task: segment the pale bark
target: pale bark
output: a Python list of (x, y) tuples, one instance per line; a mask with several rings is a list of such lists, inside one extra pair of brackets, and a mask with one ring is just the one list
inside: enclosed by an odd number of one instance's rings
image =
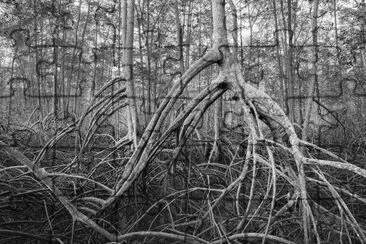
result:
[(335, 31), (335, 38), (336, 46), (337, 60), (339, 64), (340, 61), (340, 52), (339, 48), (338, 33), (338, 28), (337, 13), (336, 0), (333, 0), (333, 19)]
[[(127, 81), (127, 90), (129, 103), (128, 114), (128, 137), (133, 143), (137, 148), (138, 140), (137, 136), (139, 128), (139, 122), (137, 114), (137, 107), (133, 75), (133, 53), (134, 31), (134, 0), (124, 0), (128, 2), (127, 3), (127, 11), (124, 11), (125, 17), (123, 17), (122, 25), (126, 27), (124, 34), (123, 35), (125, 38), (124, 46), (123, 65), (123, 76)], [(122, 6), (126, 6), (125, 2)]]
[(152, 91), (151, 62), (151, 56), (150, 39), (149, 41), (150, 35), (150, 13), (149, 15), (150, 7), (150, 0), (147, 0), (146, 4), (147, 6), (147, 19), (146, 26), (147, 24), (146, 31), (146, 40), (147, 58), (147, 74), (148, 83), (147, 96), (147, 104), (148, 108), (147, 110), (148, 116), (147, 116), (149, 121), (151, 117), (154, 109), (156, 108), (151, 105), (153, 105), (152, 96)]
[(185, 59), (185, 63), (184, 65), (185, 69), (189, 68), (190, 62), (190, 52), (191, 34), (192, 30), (191, 29), (192, 26), (191, 25), (192, 20), (193, 2), (194, 1), (190, 0), (188, 4), (188, 12), (187, 25), (186, 23), (187, 29), (187, 34), (185, 42), (186, 46)]
[(366, 19), (366, 5), (365, 0), (362, 0), (361, 3), (362, 20), (361, 25), (362, 45), (361, 48), (361, 52), (362, 68), (364, 75), (366, 72), (366, 46), (365, 42), (366, 42), (365, 34), (366, 28), (365, 29)]
[[(212, 8), (213, 30), (213, 38), (214, 46), (219, 46), (220, 51), (223, 55), (222, 59), (222, 63), (219, 64), (219, 71), (221, 75), (225, 71), (225, 67), (228, 67), (229, 56), (230, 54), (228, 47), (228, 44), (226, 28), (226, 17), (224, 7), (226, 2), (214, 0), (216, 1), (212, 1)], [(219, 160), (221, 130), (223, 126), (223, 118), (222, 114), (223, 106), (223, 100), (221, 96), (216, 102), (214, 120), (214, 140), (212, 150), (210, 154), (209, 161), (215, 161)]]
[(181, 75), (183, 74), (185, 69), (184, 65), (183, 50), (183, 29), (180, 18), (180, 14), (179, 7), (180, 1), (176, 0), (175, 5), (175, 12), (176, 30), (177, 28), (176, 36), (178, 44), (178, 48), (179, 58), (178, 57), (180, 70)]
[(121, 26), (122, 32), (121, 30), (122, 47), (123, 53), (124, 53), (126, 46), (127, 27), (127, 1), (129, 0), (122, 0), (121, 9), (122, 13), (121, 14), (122, 19), (121, 22)]
[(230, 6), (232, 13), (232, 19), (233, 25), (232, 29), (233, 43), (232, 51), (233, 59), (237, 61), (238, 56), (238, 21), (237, 10), (233, 0), (229, 0), (228, 2)]
[(312, 79), (309, 87), (307, 100), (305, 110), (305, 115), (302, 134), (302, 140), (307, 140), (310, 119), (313, 106), (313, 98), (315, 91), (315, 87), (317, 83), (318, 79), (318, 65), (317, 67), (318, 59), (318, 37), (317, 39), (318, 33), (318, 20), (317, 22), (318, 16), (318, 12), (319, 0), (314, 0), (313, 6), (312, 21), (312, 41), (313, 47), (312, 52), (313, 50), (312, 57)]
[(287, 9), (288, 13), (287, 22), (288, 40), (287, 55), (287, 63), (286, 65), (287, 67), (286, 71), (288, 80), (289, 104), (290, 111), (289, 112), (289, 117), (292, 122), (296, 122), (298, 118), (297, 119), (296, 112), (296, 105), (294, 97), (295, 93), (295, 80), (293, 62), (294, 57), (293, 54), (294, 53), (293, 46), (294, 44), (293, 39), (294, 33), (293, 25), (292, 20), (293, 22), (292, 10), (293, 6), (292, 5), (292, 0), (287, 0)]
[(280, 80), (280, 91), (282, 94), (281, 104), (282, 108), (286, 109), (287, 110), (288, 109), (287, 102), (287, 92), (285, 91), (286, 83), (285, 75), (283, 69), (283, 65), (281, 53), (281, 47), (280, 43), (279, 34), (280, 30), (278, 24), (278, 18), (276, 4), (276, 0), (273, 0), (273, 10), (275, 29), (275, 39), (276, 49), (277, 63), (279, 72)]

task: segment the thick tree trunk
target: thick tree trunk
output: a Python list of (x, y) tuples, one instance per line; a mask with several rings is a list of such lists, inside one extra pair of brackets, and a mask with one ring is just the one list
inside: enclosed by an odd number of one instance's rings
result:
[[(226, 27), (226, 17), (224, 7), (226, 2), (219, 0), (213, 0), (212, 3), (212, 8), (213, 30), (213, 38), (214, 46), (218, 46), (223, 45), (221, 49), (220, 49), (223, 55), (222, 63), (219, 64), (219, 71), (221, 75), (224, 72), (228, 66), (230, 52), (228, 46), (227, 34)], [(220, 151), (220, 144), (221, 130), (223, 126), (223, 116), (222, 112), (223, 108), (223, 100), (221, 96), (216, 103), (215, 110), (214, 121), (214, 140), (212, 150), (210, 154), (209, 161), (216, 161), (220, 159), (219, 155)]]
[(124, 35), (125, 39), (124, 45), (123, 66), (123, 76), (127, 82), (127, 91), (129, 103), (128, 114), (128, 137), (133, 143), (137, 148), (138, 140), (137, 136), (139, 128), (139, 120), (137, 114), (137, 107), (133, 75), (133, 53), (134, 31), (134, 0), (124, 0), (127, 1), (127, 5), (124, 2), (123, 6), (127, 6), (127, 7), (127, 11), (124, 11), (125, 16), (123, 18), (122, 24), (126, 27)]

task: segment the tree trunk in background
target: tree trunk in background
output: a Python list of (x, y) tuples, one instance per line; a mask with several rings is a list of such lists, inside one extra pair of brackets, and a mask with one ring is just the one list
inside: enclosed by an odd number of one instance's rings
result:
[[(68, 89), (68, 87), (65, 81), (65, 71), (66, 67), (65, 66), (65, 62), (66, 50), (64, 49), (62, 49), (60, 53), (61, 55), (62, 60), (60, 60), (60, 86), (61, 100), (60, 102), (61, 112), (68, 112), (68, 106), (67, 106), (69, 98), (67, 95), (65, 97), (66, 92)], [(65, 30), (65, 28), (62, 28), (62, 42), (65, 43), (67, 42), (67, 33)]]
[[(39, 75), (37, 74), (37, 70), (35, 70), (35, 79), (37, 82), (37, 86), (35, 87), (37, 91), (33, 94), (38, 94), (37, 104), (38, 110), (38, 119), (40, 120), (44, 117), (42, 100), (41, 95), (41, 79)], [(42, 31), (38, 28), (36, 10), (36, 0), (33, 0), (34, 23), (34, 33), (38, 33), (38, 29), (40, 33), (42, 33)], [(36, 48), (35, 51), (35, 58), (34, 63), (36, 64), (39, 62), (40, 58), (40, 52), (38, 48)], [(35, 34), (34, 37), (34, 41), (36, 46), (38, 46), (38, 34)]]
[[(147, 108), (148, 114), (148, 122), (152, 116), (153, 110), (156, 109), (152, 107), (153, 103), (152, 102), (152, 90), (151, 63), (151, 59), (150, 40), (150, 32), (152, 33), (150, 30), (150, 14), (147, 14), (147, 19), (146, 26), (147, 24), (146, 31), (146, 46), (147, 56), (146, 54), (147, 62), (147, 77), (148, 81), (147, 98), (147, 102), (148, 110)], [(147, 6), (147, 13), (151, 12), (150, 11), (150, 0), (147, 0), (146, 4)]]
[(57, 126), (56, 123), (56, 119), (58, 114), (59, 108), (59, 104), (58, 99), (59, 101), (58, 95), (59, 97), (58, 88), (59, 90), (58, 77), (58, 46), (56, 43), (56, 39), (57, 41), (59, 32), (58, 30), (58, 26), (55, 26), (53, 32), (52, 40), (53, 44), (53, 62), (55, 69), (53, 76), (53, 113), (55, 120), (55, 127)]
[[(178, 58), (179, 64), (179, 68), (180, 76), (182, 76), (184, 72), (186, 67), (184, 65), (184, 59), (183, 52), (184, 54), (183, 43), (184, 29), (183, 29), (180, 18), (180, 12), (179, 7), (180, 1), (176, 0), (175, 5), (175, 12), (176, 28), (177, 30), (176, 35), (178, 46), (178, 51), (179, 55)], [(186, 99), (189, 95), (187, 91), (187, 89), (185, 89), (183, 93), (183, 99), (182, 103), (183, 105), (178, 107), (178, 110), (183, 109), (184, 109), (184, 105), (187, 101)]]
[(338, 37), (338, 28), (337, 13), (336, 0), (333, 0), (333, 17), (335, 33), (336, 50), (337, 58), (338, 64), (340, 60), (340, 58), (339, 44)]
[(190, 0), (188, 4), (188, 10), (187, 27), (187, 35), (185, 43), (186, 45), (185, 62), (184, 66), (186, 70), (187, 68), (188, 70), (190, 63), (190, 51), (191, 35), (192, 29), (191, 31), (192, 13), (192, 8), (193, 2), (194, 1)]
[[(361, 54), (362, 72), (363, 76), (361, 78), (364, 82), (366, 75), (366, 27), (365, 29), (366, 21), (366, 5), (365, 0), (362, 0), (361, 3), (361, 11), (362, 15), (361, 24), (361, 51), (360, 49)], [(364, 109), (360, 111), (363, 111), (362, 115), (362, 119), (363, 121), (365, 117), (364, 114), (365, 114), (364, 111), (366, 111), (366, 97), (362, 95), (361, 100), (361, 105)]]
[[(184, 36), (184, 26), (181, 25), (185, 23), (184, 17), (183, 17), (183, 21), (181, 21), (179, 5), (182, 1), (176, 0), (174, 8), (175, 8), (176, 32), (177, 30), (176, 35), (178, 45), (178, 49), (179, 57), (178, 55), (179, 68), (180, 76), (182, 76), (187, 68), (188, 68), (189, 62), (189, 46), (187, 47), (186, 56), (184, 54), (184, 42), (183, 44)], [(189, 96), (190, 96), (188, 87), (186, 88), (185, 88), (183, 92), (183, 96), (180, 104), (178, 104), (177, 114), (182, 110), (186, 107), (185, 106), (189, 101)], [(186, 43), (188, 44), (190, 40), (190, 33), (189, 26), (191, 25), (186, 25), (188, 26)], [(185, 2), (183, 2), (183, 10), (185, 10)], [(185, 11), (183, 11), (183, 16), (186, 16), (185, 15)], [(190, 8), (191, 4), (190, 2), (188, 6)], [(179, 133), (179, 129), (177, 132), (177, 137)], [(189, 14), (190, 13), (190, 9), (189, 8), (188, 13)], [(192, 18), (188, 17), (189, 21)], [(177, 144), (179, 143), (177, 138)]]
[(280, 98), (280, 104), (282, 108), (286, 110), (287, 113), (288, 106), (285, 105), (287, 104), (286, 97), (286, 90), (285, 92), (286, 82), (285, 75), (283, 69), (283, 65), (281, 53), (281, 49), (279, 35), (278, 19), (276, 3), (276, 0), (273, 0), (273, 10), (275, 29), (275, 37), (276, 51), (277, 63), (279, 72), (280, 84), (280, 93), (282, 94), (282, 98)]
[(292, 20), (292, 0), (288, 0), (287, 3), (287, 8), (288, 13), (287, 20), (288, 44), (287, 42), (288, 47), (287, 54), (287, 65), (286, 63), (287, 68), (286, 69), (288, 82), (289, 102), (289, 106), (290, 110), (289, 113), (289, 117), (292, 122), (296, 122), (298, 118), (296, 118), (296, 104), (294, 99), (295, 91), (295, 85), (293, 61), (293, 37), (294, 35), (292, 25), (293, 25)]
[[(71, 69), (68, 76), (66, 83), (66, 93), (69, 97), (71, 94), (71, 88), (73, 83), (74, 77), (73, 73), (74, 73), (75, 64), (76, 58), (75, 59), (77, 49), (75, 48), (72, 53), (71, 65)], [(75, 39), (75, 46), (79, 45), (78, 44), (78, 32), (80, 23), (81, 15), (81, 9), (82, 1), (79, 2), (78, 11), (78, 15), (77, 20), (74, 37)], [(91, 93), (87, 92), (86, 101), (87, 99), (88, 103), (92, 100)], [(74, 102), (74, 108), (71, 110), (75, 113), (76, 113), (77, 101), (76, 97), (73, 102)], [(69, 109), (70, 100), (69, 98), (65, 104), (65, 108)], [(88, 5), (88, 14), (90, 10), (90, 5)], [(87, 23), (86, 21), (85, 25), (86, 27)]]
[(288, 58), (287, 60), (288, 54), (288, 36), (287, 26), (286, 23), (285, 10), (283, 1), (280, 1), (280, 11), (282, 19), (282, 25), (283, 31), (281, 31), (282, 35), (281, 36), (281, 42), (282, 52), (282, 57), (283, 63), (282, 61), (283, 66), (282, 70), (284, 75), (284, 94), (285, 108), (285, 112), (288, 116), (290, 113), (289, 89), (289, 82), (287, 68)]
[(181, 24), (180, 17), (179, 5), (180, 1), (177, 0), (175, 3), (175, 15), (177, 34), (178, 50), (179, 56), (179, 60), (180, 74), (181, 76), (184, 72), (184, 68), (183, 49), (183, 29)]
[[(214, 42), (213, 45), (219, 45), (223, 43), (227, 43), (226, 24), (226, 18), (224, 8), (225, 3), (221, 0), (213, 0), (212, 3), (213, 32), (213, 38)], [(222, 112), (223, 108), (223, 99), (221, 95), (216, 101), (214, 119), (214, 138), (213, 147), (209, 157), (209, 162), (217, 162), (220, 158), (220, 145), (221, 129), (223, 126), (223, 116)], [(219, 72), (223, 72), (224, 69), (227, 68), (230, 54), (226, 48), (222, 49), (223, 59), (225, 62), (219, 65)]]
[[(127, 1), (127, 11), (124, 11), (125, 16), (123, 16), (123, 20), (126, 20), (126, 22), (123, 21), (123, 26), (126, 26), (125, 32), (123, 36), (125, 36), (123, 62), (123, 78), (125, 78), (127, 82), (127, 91), (129, 103), (128, 114), (128, 135), (129, 139), (133, 141), (134, 146), (136, 147), (138, 142), (137, 139), (137, 135), (139, 128), (139, 121), (137, 115), (137, 108), (133, 76), (133, 58), (134, 24), (134, 0), (126, 0), (123, 2)], [(122, 5), (126, 7), (126, 2)]]
[(122, 52), (123, 50), (123, 55), (125, 54), (126, 46), (127, 27), (127, 1), (129, 0), (122, 0), (121, 9), (122, 13), (121, 14), (122, 18), (121, 23), (122, 32), (121, 30), (122, 37), (121, 35), (122, 41), (122, 46), (123, 44)]
[(366, 39), (365, 29), (366, 21), (366, 7), (365, 0), (362, 0), (361, 3), (362, 20), (361, 27), (362, 43), (361, 54), (362, 64), (363, 74), (366, 74), (366, 43), (365, 45)]
[(312, 52), (313, 50), (312, 57), (312, 76), (313, 76), (309, 87), (306, 105), (305, 110), (305, 115), (302, 134), (302, 140), (307, 140), (309, 125), (313, 104), (313, 98), (315, 91), (315, 87), (318, 81), (318, 68), (317, 64), (318, 60), (318, 50), (319, 52), (318, 43), (318, 21), (317, 23), (318, 16), (318, 12), (319, 0), (315, 0), (314, 3), (312, 17), (312, 41), (313, 47)]
[[(140, 65), (140, 69), (141, 79), (144, 79), (144, 65), (143, 46), (142, 42), (143, 36), (142, 32), (143, 24), (144, 12), (145, 11), (141, 10), (137, 20), (138, 24), (138, 37), (139, 45)], [(142, 84), (142, 92), (141, 90), (142, 95), (143, 113), (144, 119), (142, 123), (143, 125), (147, 124), (150, 117), (148, 114), (150, 105), (149, 105), (147, 97), (150, 95), (147, 93), (148, 89), (148, 85), (144, 82)], [(139, 8), (143, 10), (144, 5), (142, 2), (142, 7), (140, 1), (138, 1)]]

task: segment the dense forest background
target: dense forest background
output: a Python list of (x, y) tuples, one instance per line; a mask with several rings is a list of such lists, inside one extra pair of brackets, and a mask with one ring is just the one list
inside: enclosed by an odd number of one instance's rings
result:
[(365, 191), (366, 127), (366, 4), (364, 0), (212, 0), (156, 1), (148, 0), (54, 0), (1, 0), (0, 8), (0, 243), (213, 243), (366, 243)]

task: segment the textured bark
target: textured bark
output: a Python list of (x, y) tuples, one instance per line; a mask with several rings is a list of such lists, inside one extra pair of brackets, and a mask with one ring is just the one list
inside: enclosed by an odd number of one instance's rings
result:
[[(139, 128), (139, 122), (137, 114), (137, 107), (133, 76), (133, 53), (134, 31), (134, 0), (124, 0), (128, 2), (127, 3), (127, 11), (123, 12), (127, 15), (123, 17), (123, 26), (126, 26), (124, 37), (125, 37), (123, 61), (123, 76), (127, 81), (127, 91), (129, 99), (128, 120), (128, 137), (133, 143), (136, 148), (138, 143), (137, 135)], [(125, 2), (122, 6), (126, 6)]]
[(315, 0), (314, 3), (312, 17), (312, 39), (313, 44), (312, 63), (312, 70), (313, 76), (309, 87), (307, 100), (305, 110), (305, 116), (304, 120), (302, 136), (302, 140), (307, 140), (308, 131), (309, 127), (309, 123), (311, 115), (312, 108), (313, 102), (313, 98), (315, 91), (315, 87), (317, 83), (318, 77), (318, 68), (317, 64), (318, 60), (318, 42), (317, 38), (318, 34), (318, 28), (317, 24), (318, 12), (319, 0)]
[(366, 39), (365, 35), (366, 37), (365, 31), (366, 31), (365, 27), (366, 21), (366, 5), (365, 0), (362, 0), (361, 3), (361, 10), (362, 14), (361, 25), (361, 34), (362, 36), (361, 53), (362, 67), (363, 73), (366, 73), (366, 43), (365, 45)]
[[(225, 1), (219, 0), (212, 1), (213, 33), (213, 37), (214, 45), (219, 46), (220, 51), (223, 55), (221, 62), (219, 64), (219, 71), (222, 75), (225, 71), (225, 67), (228, 67), (229, 56), (230, 54), (227, 37), (226, 24), (225, 5)], [(223, 101), (221, 96), (216, 102), (214, 118), (214, 140), (212, 150), (209, 157), (209, 161), (216, 161), (220, 160), (220, 144), (221, 130), (223, 126), (223, 116), (222, 112), (223, 108)]]
[(275, 28), (275, 32), (276, 54), (278, 67), (280, 79), (280, 93), (281, 91), (283, 97), (281, 107), (288, 109), (287, 102), (287, 92), (285, 91), (286, 83), (285, 75), (283, 69), (283, 65), (281, 53), (281, 48), (280, 43), (279, 32), (280, 32), (278, 24), (278, 17), (277, 13), (276, 0), (273, 0), (273, 11)]
[(293, 37), (294, 35), (292, 10), (292, 0), (287, 0), (287, 13), (288, 11), (287, 20), (288, 41), (287, 52), (287, 57), (286, 70), (288, 82), (289, 102), (289, 117), (292, 122), (296, 122), (298, 118), (297, 119), (296, 112), (296, 106), (294, 97), (295, 93), (295, 80), (293, 62), (294, 57), (293, 52), (294, 54), (293, 45)]

